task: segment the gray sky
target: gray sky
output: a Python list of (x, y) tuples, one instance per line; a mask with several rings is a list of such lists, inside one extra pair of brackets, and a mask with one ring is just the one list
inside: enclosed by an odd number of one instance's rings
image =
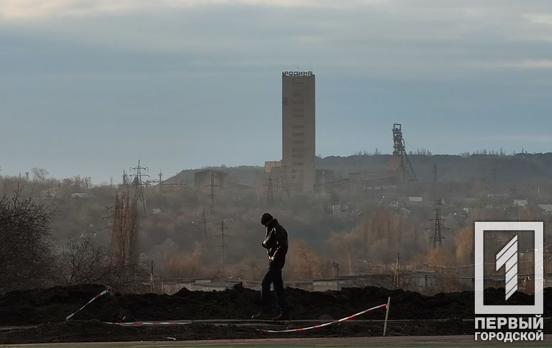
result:
[(525, 150), (544, 153), (552, 150), (552, 1), (508, 0), (345, 0), (0, 0), (0, 166), (4, 175), (27, 171), (33, 167), (47, 168), (53, 176), (91, 175), (96, 183), (110, 180), (140, 159), (156, 173), (161, 168), (168, 176), (182, 169), (214, 165), (259, 164), (281, 158), (281, 70), (314, 70), (317, 80), (317, 155), (346, 155), (361, 151), (392, 152), (391, 123), (402, 121), (408, 149), (426, 148), (435, 153), (458, 153), (483, 149)]

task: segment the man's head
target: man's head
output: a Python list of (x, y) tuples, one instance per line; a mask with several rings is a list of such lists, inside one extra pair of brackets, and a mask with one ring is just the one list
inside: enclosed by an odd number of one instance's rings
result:
[(265, 226), (268, 226), (274, 219), (272, 215), (268, 213), (264, 213), (261, 218), (261, 224)]

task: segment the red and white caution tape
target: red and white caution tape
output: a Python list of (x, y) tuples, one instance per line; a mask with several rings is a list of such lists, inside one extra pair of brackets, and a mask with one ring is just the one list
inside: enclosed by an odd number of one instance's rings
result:
[(351, 315), (334, 321), (328, 322), (321, 324), (307, 327), (290, 329), (281, 330), (277, 330), (261, 329), (260, 331), (268, 333), (283, 333), (300, 332), (328, 326), (349, 320), (371, 311), (381, 308), (387, 307), (387, 304), (382, 304), (377, 306), (369, 308), (360, 312)]
[(147, 321), (125, 322), (108, 322), (108, 324), (116, 325), (126, 327), (132, 327), (155, 326), (166, 326), (187, 325), (192, 324), (192, 321), (188, 320), (172, 320), (168, 321)]
[(66, 317), (66, 320), (68, 320), (72, 318), (75, 315), (82, 310), (91, 303), (95, 301), (95, 300), (108, 293), (110, 292), (108, 291), (110, 290), (106, 289), (104, 290), (90, 300), (84, 305), (76, 311), (70, 314)]

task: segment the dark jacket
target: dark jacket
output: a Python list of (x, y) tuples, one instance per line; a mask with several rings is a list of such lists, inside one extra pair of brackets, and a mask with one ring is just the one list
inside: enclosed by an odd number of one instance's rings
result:
[(285, 258), (287, 253), (288, 247), (288, 240), (287, 231), (280, 225), (276, 219), (273, 219), (268, 225), (266, 229), (266, 239), (262, 242), (262, 246), (267, 249), (269, 260), (270, 265), (278, 266), (283, 267), (285, 263)]

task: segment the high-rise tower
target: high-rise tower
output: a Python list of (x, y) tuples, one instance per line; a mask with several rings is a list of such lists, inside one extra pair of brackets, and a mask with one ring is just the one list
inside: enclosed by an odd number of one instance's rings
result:
[(282, 127), (283, 145), (282, 166), (291, 190), (307, 192), (313, 191), (315, 179), (315, 75), (310, 71), (304, 72), (286, 71), (282, 73)]

